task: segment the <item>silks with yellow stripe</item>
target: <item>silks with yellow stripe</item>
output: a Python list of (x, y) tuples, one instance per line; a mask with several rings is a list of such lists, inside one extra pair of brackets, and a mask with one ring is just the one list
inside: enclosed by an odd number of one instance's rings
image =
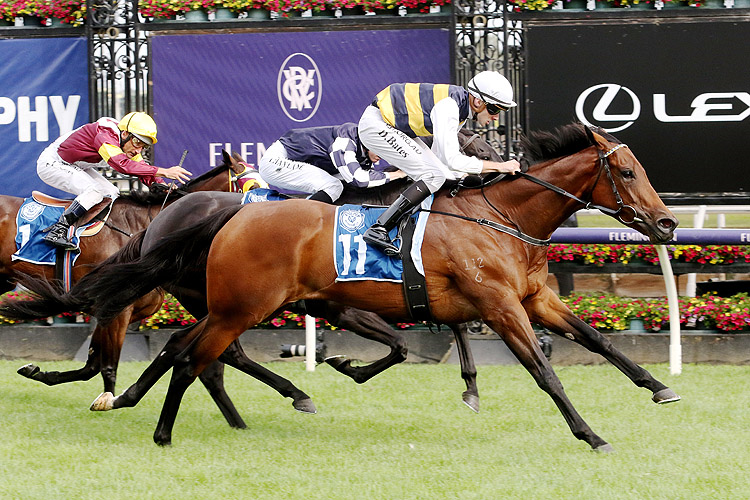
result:
[(429, 136), (433, 134), (433, 125), (430, 117), (430, 113), (436, 103), (446, 98), (453, 98), (459, 106), (459, 122), (466, 120), (470, 115), (469, 96), (468, 91), (462, 87), (445, 84), (415, 83), (397, 83), (389, 86), (377, 94), (376, 102), (386, 123), (404, 132), (411, 137), (424, 136)]

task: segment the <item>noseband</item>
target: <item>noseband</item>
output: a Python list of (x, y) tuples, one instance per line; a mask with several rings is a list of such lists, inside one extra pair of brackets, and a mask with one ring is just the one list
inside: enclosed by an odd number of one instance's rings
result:
[[(585, 201), (557, 186), (523, 172), (519, 172), (518, 175), (569, 198), (573, 199), (584, 205), (584, 209), (597, 209), (606, 214), (614, 217), (624, 224), (629, 224), (637, 221), (642, 222), (644, 221), (637, 216), (636, 210), (631, 206), (624, 203), (615, 183), (608, 160), (609, 156), (619, 149), (629, 147), (625, 144), (619, 144), (606, 151), (597, 148), (600, 164), (596, 179), (589, 192), (587, 198), (591, 198), (593, 191), (601, 176), (602, 170), (606, 173), (618, 207), (616, 210), (599, 205), (594, 204), (590, 201)], [(626, 215), (628, 212), (633, 215), (630, 216)]]

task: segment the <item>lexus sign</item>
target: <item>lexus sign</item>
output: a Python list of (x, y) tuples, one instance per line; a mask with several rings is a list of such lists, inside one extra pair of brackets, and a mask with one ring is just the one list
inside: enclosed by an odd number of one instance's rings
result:
[[(550, 129), (574, 120), (601, 127), (629, 145), (646, 169), (652, 183), (659, 193), (750, 192), (750, 154), (744, 146), (750, 136), (750, 52), (731, 49), (745, 46), (750, 36), (750, 21), (719, 22), (714, 21), (683, 22), (678, 18), (659, 18), (657, 25), (652, 18), (642, 20), (643, 24), (599, 24), (588, 18), (585, 25), (561, 26), (531, 23), (527, 30), (529, 123), (531, 129)], [(700, 40), (700, 50), (688, 50)]]

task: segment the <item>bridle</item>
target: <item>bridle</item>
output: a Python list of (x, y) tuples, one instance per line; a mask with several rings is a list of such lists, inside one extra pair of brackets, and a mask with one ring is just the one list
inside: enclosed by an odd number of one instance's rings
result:
[[(624, 203), (616, 185), (613, 177), (609, 163), (607, 158), (619, 149), (629, 147), (625, 144), (619, 144), (606, 151), (597, 148), (600, 164), (596, 179), (590, 190), (586, 198), (590, 199), (603, 171), (605, 172), (608, 179), (617, 204), (617, 209), (613, 209), (586, 201), (572, 194), (557, 186), (523, 172), (519, 172), (518, 175), (566, 197), (573, 199), (584, 205), (584, 209), (597, 209), (606, 214), (614, 217), (624, 224), (630, 224), (637, 221), (645, 222), (637, 216), (637, 211), (630, 205)], [(632, 213), (631, 218), (624, 215), (628, 211)]]

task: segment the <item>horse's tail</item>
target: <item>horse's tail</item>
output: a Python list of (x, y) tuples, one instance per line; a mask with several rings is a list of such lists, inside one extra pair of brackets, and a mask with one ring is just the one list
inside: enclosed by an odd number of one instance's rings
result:
[[(65, 312), (87, 312), (93, 303), (77, 284), (66, 294), (60, 282), (50, 282), (43, 276), (33, 276), (22, 273), (18, 278), (18, 282), (31, 293), (33, 299), (21, 298), (4, 300), (0, 306), (0, 315), (17, 320), (29, 320), (49, 317)], [(134, 236), (117, 252), (102, 262), (98, 267), (132, 261), (139, 257), (143, 240), (145, 236), (145, 230)]]
[(107, 324), (126, 307), (148, 292), (160, 286), (179, 280), (183, 273), (205, 262), (213, 239), (219, 231), (244, 205), (237, 204), (221, 210), (200, 221), (194, 226), (173, 232), (164, 237), (146, 253), (131, 261), (112, 262), (98, 266), (80, 280), (71, 292), (86, 297), (89, 313), (96, 317), (101, 323)]

